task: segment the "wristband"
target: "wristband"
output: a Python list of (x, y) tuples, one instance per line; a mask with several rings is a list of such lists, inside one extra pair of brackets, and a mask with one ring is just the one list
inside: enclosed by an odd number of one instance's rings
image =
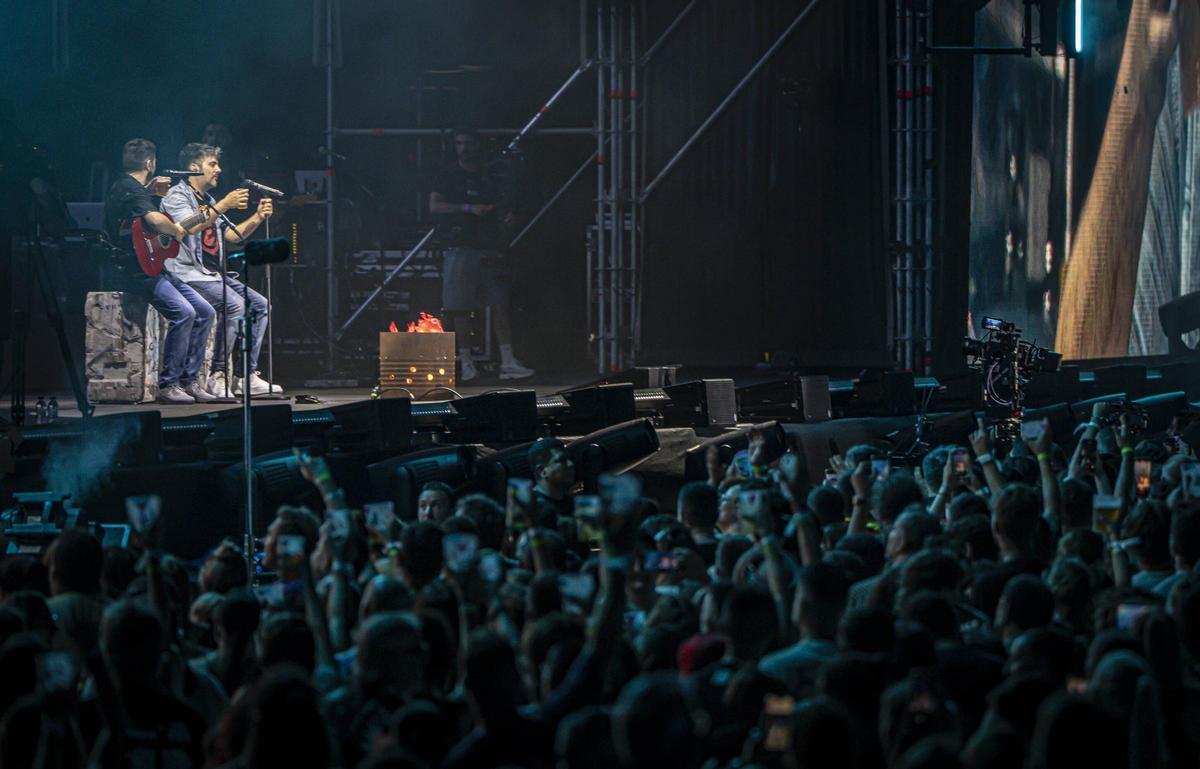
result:
[(1036, 458), (1039, 463), (1045, 461), (1049, 461), (1050, 457), (1050, 454), (1046, 452), (1041, 452), (1036, 455)]
[(868, 501), (866, 498), (858, 495), (855, 495), (852, 500), (852, 505), (856, 506), (861, 505), (866, 505)]
[(1134, 453), (1134, 448), (1129, 446), (1121, 447), (1121, 455), (1130, 455)]
[(985, 453), (977, 456), (977, 460), (981, 465), (994, 462), (994, 456), (990, 453)]

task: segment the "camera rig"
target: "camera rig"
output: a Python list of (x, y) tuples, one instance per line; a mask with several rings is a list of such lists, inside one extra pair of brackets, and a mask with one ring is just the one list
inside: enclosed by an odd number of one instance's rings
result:
[(995, 318), (985, 317), (982, 324), (985, 332), (981, 339), (964, 338), (962, 352), (968, 359), (968, 366), (982, 374), (982, 395), (985, 423), (994, 429), (997, 444), (1007, 446), (1020, 437), (1021, 424), (1023, 416), (1024, 389), (1036, 373), (1047, 373), (1059, 371), (1062, 361), (1061, 354), (1022, 339), (1021, 330), (1013, 323)]

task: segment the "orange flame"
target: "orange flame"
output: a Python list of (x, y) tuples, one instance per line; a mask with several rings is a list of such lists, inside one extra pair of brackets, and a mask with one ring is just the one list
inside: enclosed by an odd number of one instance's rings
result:
[(399, 329), (394, 321), (392, 321), (389, 326), (389, 333), (398, 333)]
[(444, 333), (443, 327), (439, 319), (425, 312), (420, 312), (418, 321), (413, 323), (408, 324), (407, 331), (411, 333)]

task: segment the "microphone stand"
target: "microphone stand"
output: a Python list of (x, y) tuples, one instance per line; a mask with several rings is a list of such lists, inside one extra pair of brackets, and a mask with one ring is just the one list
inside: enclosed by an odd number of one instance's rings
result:
[[(253, 520), (252, 429), (251, 397), (249, 369), (253, 329), (253, 310), (248, 295), (250, 261), (246, 259), (246, 268), (243, 274), (243, 314), (239, 319), (243, 373), (242, 409), (243, 413), (243, 469), (245, 504), (244, 552), (246, 556), (249, 584), (253, 584), (254, 571)], [(226, 332), (225, 320), (228, 304), (227, 300), (226, 263), (223, 234), (218, 233), (221, 257), (220, 261), (223, 295), (223, 313), (222, 334)], [(246, 244), (246, 238), (228, 216), (217, 209), (215, 199), (205, 191), (205, 196), (222, 221), (237, 235), (242, 246)], [(233, 365), (227, 364), (226, 389), (227, 394)]]

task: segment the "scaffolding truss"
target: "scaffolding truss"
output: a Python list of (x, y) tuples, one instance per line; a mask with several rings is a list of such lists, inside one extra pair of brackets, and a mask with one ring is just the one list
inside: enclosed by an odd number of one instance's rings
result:
[(900, 369), (928, 374), (932, 352), (933, 330), (932, 300), (935, 263), (934, 242), (934, 94), (932, 61), (925, 45), (932, 39), (932, 1), (894, 0), (894, 25), (892, 30), (891, 85), (895, 91), (890, 118), (893, 158), (891, 236), (892, 306), (891, 318), (894, 361)]
[[(586, 233), (588, 342), (598, 374), (630, 367), (637, 361), (641, 336), (642, 284), (645, 261), (644, 225), (646, 200), (791, 36), (820, 0), (809, 0), (783, 32), (647, 184), (646, 113), (642, 89), (646, 67), (701, 0), (690, 0), (650, 45), (643, 48), (643, 29), (648, 0), (580, 0), (579, 26), (580, 64), (520, 129), (487, 128), (480, 133), (512, 135), (505, 152), (518, 152), (521, 140), (533, 133), (544, 135), (594, 135), (596, 147), (508, 244), (510, 249), (519, 244), (589, 169), (595, 169), (595, 218)], [(419, 139), (442, 134), (441, 129), (422, 126), (386, 128), (338, 128), (334, 112), (334, 69), (341, 65), (340, 0), (313, 0), (314, 36), (314, 61), (326, 70), (325, 183), (328, 368), (334, 370), (337, 289), (335, 219), (336, 139), (340, 136), (410, 136)], [(557, 101), (591, 70), (596, 76), (596, 120), (592, 127), (543, 127), (539, 125)]]

